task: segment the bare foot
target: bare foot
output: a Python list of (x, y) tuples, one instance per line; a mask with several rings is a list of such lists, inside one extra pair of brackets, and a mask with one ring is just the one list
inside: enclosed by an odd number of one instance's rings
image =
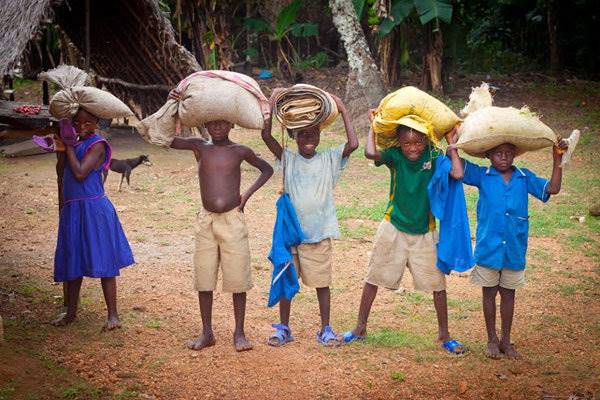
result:
[(520, 359), (522, 358), (520, 354), (515, 350), (512, 344), (508, 343), (509, 344), (501, 343), (499, 345), (499, 349), (507, 358), (512, 359)]
[(208, 334), (204, 334), (194, 339), (187, 342), (187, 347), (192, 350), (200, 350), (204, 348), (210, 347), (215, 345), (216, 341), (212, 333)]
[(76, 320), (76, 316), (70, 316), (66, 313), (60, 313), (55, 320), (54, 320), (50, 323), (54, 326), (65, 326), (75, 321)]
[(234, 334), (234, 344), (236, 351), (240, 352), (245, 351), (251, 350), (253, 348), (252, 344), (248, 341), (243, 333), (239, 333), (241, 334)]
[(499, 348), (499, 344), (496, 342), (488, 342), (487, 345), (486, 356), (491, 359), (500, 359), (501, 357), (501, 353)]
[(104, 325), (102, 329), (103, 333), (105, 331), (115, 330), (113, 329), (121, 328), (121, 324), (118, 318), (119, 317), (112, 317), (108, 318)]

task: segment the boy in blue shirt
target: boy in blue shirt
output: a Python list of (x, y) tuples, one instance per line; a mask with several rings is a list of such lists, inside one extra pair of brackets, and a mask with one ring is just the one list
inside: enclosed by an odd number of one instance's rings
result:
[[(321, 319), (321, 328), (317, 333), (317, 341), (323, 345), (335, 345), (339, 343), (337, 336), (330, 325), (330, 299), (332, 239), (340, 236), (333, 196), (333, 190), (342, 171), (346, 166), (350, 155), (358, 146), (358, 139), (352, 127), (347, 110), (339, 98), (332, 95), (344, 121), (347, 137), (347, 143), (318, 153), (316, 149), (320, 141), (320, 128), (317, 126), (287, 131), (297, 141), (298, 153), (283, 148), (271, 134), (271, 120), (265, 121), (265, 127), (262, 132), (262, 138), (269, 149), (283, 165), (285, 177), (285, 190), (289, 195), (305, 237), (304, 242), (292, 250), (294, 257), (294, 265), (303, 283), (307, 286), (316, 289)], [(272, 325), (276, 330), (268, 340), (268, 344), (274, 346), (282, 346), (293, 340), (289, 324), (291, 301), (286, 299), (280, 299), (280, 323)], [(271, 97), (271, 108), (279, 91), (284, 89), (275, 89)]]
[[(491, 166), (480, 166), (464, 159), (463, 183), (479, 188), (479, 198), (477, 206), (477, 228), (475, 254), (476, 266), (470, 274), (470, 282), (483, 288), (483, 308), (488, 340), (486, 355), (496, 360), (503, 354), (509, 358), (521, 358), (513, 346), (510, 338), (514, 309), (515, 290), (525, 284), (524, 270), (528, 236), (528, 193), (546, 203), (552, 194), (556, 194), (560, 191), (562, 172), (560, 165), (563, 151), (567, 146), (563, 140), (553, 148), (553, 169), (550, 181), (538, 177), (527, 169), (514, 166), (513, 161), (518, 149), (508, 142), (486, 151), (486, 156), (491, 162)], [(495, 299), (500, 292), (501, 338), (499, 341), (496, 331), (496, 304)], [(456, 151), (455, 142), (450, 145), (451, 151)]]

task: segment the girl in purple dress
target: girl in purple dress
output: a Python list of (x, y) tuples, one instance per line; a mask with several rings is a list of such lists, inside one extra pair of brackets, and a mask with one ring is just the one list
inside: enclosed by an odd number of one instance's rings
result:
[(64, 205), (60, 212), (57, 246), (55, 255), (54, 278), (55, 282), (66, 282), (67, 290), (67, 311), (52, 323), (57, 326), (67, 325), (76, 319), (79, 295), (83, 277), (100, 278), (108, 313), (108, 317), (103, 330), (110, 330), (120, 327), (116, 301), (116, 278), (120, 273), (120, 269), (134, 263), (133, 256), (113, 205), (105, 194), (102, 179), (102, 170), (108, 168), (111, 157), (111, 149), (108, 143), (96, 132), (98, 120), (96, 116), (80, 108), (73, 118), (73, 125), (67, 120), (61, 120), (61, 136), (65, 144), (67, 161), (64, 173)]

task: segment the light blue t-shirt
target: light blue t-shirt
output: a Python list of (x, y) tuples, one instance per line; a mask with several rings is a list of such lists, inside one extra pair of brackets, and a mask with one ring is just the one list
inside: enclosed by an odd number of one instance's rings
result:
[(337, 147), (316, 153), (312, 158), (308, 159), (285, 148), (283, 157), (285, 168), (285, 191), (289, 194), (305, 237), (304, 243), (317, 243), (328, 238), (338, 238), (340, 235), (333, 195), (333, 190), (342, 171), (347, 165), (348, 157), (342, 158), (345, 145), (343, 144)]

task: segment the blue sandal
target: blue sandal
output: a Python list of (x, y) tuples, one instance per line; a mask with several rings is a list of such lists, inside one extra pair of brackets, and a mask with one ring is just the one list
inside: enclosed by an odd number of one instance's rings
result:
[(449, 340), (443, 343), (442, 342), (442, 347), (451, 354), (456, 356), (463, 355), (467, 352), (466, 347), (460, 342), (456, 340)]
[(318, 331), (316, 335), (318, 343), (324, 346), (336, 346), (340, 344), (338, 336), (333, 330), (330, 325), (326, 325), (323, 331), (324, 332)]
[(277, 330), (268, 338), (267, 344), (274, 347), (279, 347), (283, 346), (288, 343), (294, 341), (294, 339), (292, 335), (291, 330), (287, 325), (281, 324), (272, 324), (272, 327)]
[(343, 345), (344, 344), (348, 344), (357, 341), (363, 341), (367, 338), (364, 336), (355, 335), (353, 332), (354, 331), (350, 331), (343, 333), (341, 337)]

